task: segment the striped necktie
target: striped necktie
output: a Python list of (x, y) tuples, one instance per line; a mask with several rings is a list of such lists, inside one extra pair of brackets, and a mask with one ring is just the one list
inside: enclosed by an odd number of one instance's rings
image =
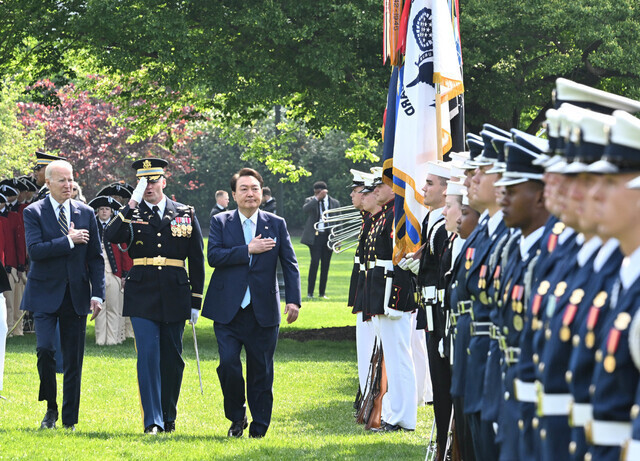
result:
[(63, 205), (60, 205), (59, 208), (58, 222), (60, 226), (63, 235), (68, 235), (69, 230), (68, 228), (68, 224), (65, 210)]

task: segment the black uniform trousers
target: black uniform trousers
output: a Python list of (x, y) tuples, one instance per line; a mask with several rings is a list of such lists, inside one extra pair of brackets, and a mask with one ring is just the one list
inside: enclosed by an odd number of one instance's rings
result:
[(271, 418), (273, 402), (273, 360), (280, 326), (263, 327), (257, 322), (251, 302), (247, 307), (239, 309), (232, 321), (228, 324), (214, 323), (214, 330), (217, 340), (220, 364), (217, 370), (223, 394), (225, 417), (233, 422), (242, 421), (246, 415), (245, 396), (245, 384), (240, 356), (243, 345), (246, 353), (246, 397), (252, 417), (251, 425), (249, 429), (250, 435), (262, 436), (266, 434)]
[(86, 325), (86, 315), (78, 315), (74, 309), (68, 285), (63, 300), (58, 310), (52, 313), (34, 312), (34, 318), (36, 333), (37, 366), (40, 378), (39, 401), (47, 400), (49, 408), (55, 407), (57, 391), (56, 372), (56, 328), (58, 321), (62, 333), (60, 337), (64, 368), (63, 387), (62, 422), (66, 425), (73, 425), (78, 423), (79, 404), (81, 389), (81, 378), (85, 343)]
[(440, 356), (438, 349), (440, 338), (433, 332), (428, 332), (426, 341), (431, 381), (432, 381), (434, 414), (437, 430), (437, 444), (439, 453), (443, 456), (446, 445), (448, 434), (450, 418), (452, 409), (452, 401), (450, 392), (451, 382), (451, 371), (448, 358)]
[(320, 266), (319, 296), (324, 296), (328, 277), (330, 262), (333, 252), (327, 245), (329, 234), (327, 231), (321, 232), (316, 235), (313, 246), (309, 246), (311, 259), (310, 261), (308, 277), (308, 284), (307, 295), (313, 295), (314, 291), (318, 268), (319, 264)]

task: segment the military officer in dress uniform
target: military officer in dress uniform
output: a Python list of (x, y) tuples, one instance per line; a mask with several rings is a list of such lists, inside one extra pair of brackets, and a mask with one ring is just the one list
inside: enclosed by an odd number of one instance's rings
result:
[[(117, 181), (119, 182), (114, 182), (103, 188), (98, 192), (97, 196), (107, 196), (115, 200), (120, 206), (126, 204), (129, 200), (134, 189), (132, 186), (124, 181)], [(124, 338), (134, 338), (133, 328), (129, 317), (125, 316), (124, 318)], [(122, 253), (123, 260), (126, 261), (125, 264), (130, 265), (130, 259), (127, 253)], [(120, 310), (122, 312), (122, 305)], [(116, 246), (114, 243), (114, 249)]]
[(352, 313), (356, 314), (356, 347), (360, 396), (364, 391), (368, 373), (370, 360), (375, 339), (375, 333), (370, 322), (366, 322), (363, 316), (362, 300), (363, 296), (362, 291), (364, 284), (364, 268), (365, 264), (364, 257), (367, 236), (370, 230), (372, 222), (372, 213), (380, 210), (372, 196), (366, 204), (363, 198), (371, 193), (363, 191), (367, 179), (370, 186), (374, 177), (368, 173), (352, 170), (353, 178), (351, 189), (352, 205), (361, 212), (363, 221), (354, 258), (354, 266), (352, 272), (349, 289), (348, 306), (352, 308)]
[(104, 232), (114, 213), (121, 207), (119, 202), (109, 196), (99, 196), (91, 200), (88, 205), (95, 209), (105, 264), (105, 299), (103, 305), (103, 314), (96, 319), (95, 328), (95, 339), (97, 345), (116, 345), (125, 341), (124, 328), (124, 319), (122, 315), (123, 305), (123, 298), (122, 291), (124, 285), (122, 281), (126, 276), (131, 267), (132, 262), (126, 250), (121, 251), (117, 244), (112, 244), (104, 241)]
[(48, 165), (55, 160), (68, 160), (65, 158), (45, 153), (40, 151), (36, 151), (36, 164), (34, 168), (34, 177), (36, 185), (40, 188), (35, 196), (33, 200), (34, 202), (42, 199), (49, 194), (49, 189), (45, 183), (45, 170)]
[[(635, 396), (635, 403), (631, 410), (632, 424), (632, 437), (624, 443), (621, 458), (622, 461), (626, 461), (640, 459), (640, 394), (637, 389)], [(630, 326), (629, 343), (630, 352), (636, 367), (640, 370), (640, 316), (637, 311)], [(635, 179), (626, 184), (628, 188), (637, 191), (640, 189), (640, 177), (636, 177)], [(632, 203), (637, 207), (640, 202), (637, 196)]]
[[(442, 214), (445, 204), (445, 194), (448, 180), (451, 176), (449, 164), (441, 161), (427, 162), (425, 185), (422, 189), (424, 196), (423, 202), (430, 210), (423, 221), (421, 234), (422, 251), (419, 258), (413, 259), (413, 253), (409, 253), (399, 264), (400, 268), (411, 270), (416, 276), (423, 307), (418, 312), (417, 330), (426, 330), (427, 334), (426, 340), (430, 374), (434, 393), (434, 412), (437, 431), (437, 460), (443, 460), (447, 438), (452, 404), (449, 390), (451, 379), (449, 361), (444, 355), (444, 344), (446, 321), (442, 307), (442, 296), (438, 289), (440, 278), (441, 259), (448, 241), (448, 235), (444, 226), (445, 222)], [(438, 348), (442, 347), (442, 355)]]
[(376, 222), (373, 229), (373, 257), (368, 260), (367, 286), (368, 296), (365, 306), (365, 315), (375, 316), (372, 320), (380, 338), (384, 353), (388, 384), (388, 390), (383, 399), (382, 418), (384, 422), (378, 430), (382, 432), (391, 432), (401, 430), (414, 431), (417, 421), (417, 401), (415, 372), (410, 347), (412, 324), (412, 313), (415, 309), (411, 280), (412, 274), (394, 265), (393, 260), (394, 193), (391, 187), (382, 181), (382, 167), (372, 169), (374, 180), (374, 192), (378, 205), (382, 206), (382, 216)]
[(180, 390), (184, 365), (182, 357), (182, 339), (185, 320), (197, 321), (201, 305), (204, 282), (204, 260), (201, 230), (193, 208), (166, 198), (163, 191), (166, 186), (165, 169), (168, 163), (163, 159), (147, 158), (132, 163), (139, 181), (128, 204), (122, 207), (105, 231), (105, 239), (111, 242), (128, 244), (133, 266), (126, 278), (123, 314), (131, 317), (136, 339), (138, 380), (144, 423), (145, 433), (171, 432), (175, 430), (176, 408)]
[(596, 362), (590, 390), (593, 419), (585, 424), (585, 437), (590, 446), (584, 459), (597, 460), (618, 460), (621, 455), (621, 444), (631, 436), (631, 413), (640, 376), (630, 357), (628, 339), (630, 322), (640, 306), (638, 299), (640, 295), (640, 242), (638, 228), (640, 221), (638, 210), (638, 192), (626, 187), (627, 182), (637, 176), (640, 169), (640, 120), (624, 111), (614, 111), (615, 122), (610, 129), (610, 143), (605, 149), (602, 160), (594, 163), (588, 167), (588, 171), (601, 174), (591, 192), (591, 198), (596, 201), (596, 211), (599, 217), (598, 232), (602, 237), (616, 238), (619, 242), (621, 251), (626, 257), (611, 292), (610, 309), (595, 356)]

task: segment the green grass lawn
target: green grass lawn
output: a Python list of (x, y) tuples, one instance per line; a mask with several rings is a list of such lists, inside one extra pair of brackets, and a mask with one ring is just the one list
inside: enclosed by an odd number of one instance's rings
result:
[[(122, 345), (111, 347), (96, 347), (92, 322), (88, 327), (79, 422), (75, 434), (60, 429), (41, 432), (38, 427), (46, 409), (45, 402), (37, 402), (38, 388), (34, 335), (8, 339), (3, 394), (8, 400), (0, 400), (0, 459), (168, 459), (258, 459), (281, 460), (317, 459), (423, 459), (433, 416), (431, 407), (418, 409), (418, 429), (411, 433), (371, 434), (354, 422), (352, 404), (357, 386), (357, 374), (354, 343), (321, 341), (299, 342), (287, 339), (279, 340), (275, 360), (274, 409), (271, 427), (265, 439), (227, 439), (226, 433), (230, 423), (224, 417), (222, 398), (216, 372), (218, 362), (217, 349), (211, 320), (200, 319), (197, 329), (205, 396), (200, 394), (191, 330), (186, 328), (184, 338), (185, 372), (179, 404), (176, 434), (155, 436), (143, 436), (135, 369), (135, 353), (132, 339)], [(283, 329), (302, 329), (354, 325), (355, 318), (345, 304), (353, 255), (350, 251), (333, 257), (327, 290), (328, 300), (304, 301), (299, 320), (291, 325), (282, 324)], [(303, 293), (306, 288), (309, 254), (307, 247), (295, 244), (301, 270)], [(61, 375), (57, 376), (61, 403)]]

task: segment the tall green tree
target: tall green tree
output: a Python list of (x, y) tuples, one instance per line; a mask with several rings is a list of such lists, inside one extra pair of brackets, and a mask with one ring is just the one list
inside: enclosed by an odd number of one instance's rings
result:
[(576, 0), (568, 2), (553, 0), (463, 0), (461, 4), (461, 30), (465, 76), (467, 123), (471, 130), (477, 131), (483, 122), (492, 122), (504, 127), (520, 127), (535, 133), (543, 120), (545, 110), (551, 106), (552, 89), (557, 78), (563, 77), (634, 98), (640, 98), (640, 10), (635, 0)]
[(10, 80), (5, 80), (0, 91), (0, 179), (28, 172), (33, 165), (32, 159), (35, 151), (44, 145), (44, 128), (38, 124), (33, 124), (31, 129), (27, 129), (20, 120), (20, 109), (25, 100), (21, 87)]

